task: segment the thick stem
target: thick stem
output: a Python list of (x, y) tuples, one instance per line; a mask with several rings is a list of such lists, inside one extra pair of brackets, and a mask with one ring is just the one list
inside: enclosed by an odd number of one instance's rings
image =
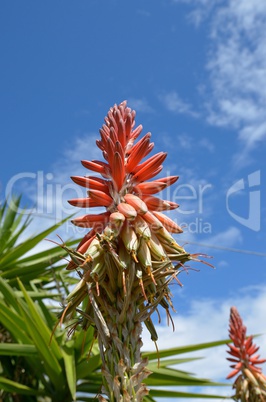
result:
[(118, 293), (117, 300), (115, 306), (106, 306), (109, 315), (105, 317), (105, 322), (110, 333), (110, 338), (107, 343), (102, 341), (102, 337), (98, 337), (100, 349), (101, 349), (103, 362), (102, 370), (104, 379), (104, 387), (103, 392), (108, 395), (110, 402), (141, 402), (144, 396), (148, 394), (148, 390), (142, 382), (150, 373), (146, 368), (149, 359), (141, 359), (141, 350), (142, 342), (141, 337), (142, 327), (141, 322), (135, 320), (137, 311), (136, 303), (132, 302), (129, 307), (121, 323), (121, 312), (123, 309), (123, 301)]

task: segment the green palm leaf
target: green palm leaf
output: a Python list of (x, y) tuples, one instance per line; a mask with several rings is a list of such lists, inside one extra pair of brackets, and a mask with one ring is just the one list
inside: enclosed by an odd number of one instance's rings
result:
[[(62, 221), (52, 226), (38, 234), (22, 240), (21, 238), (31, 221), (32, 217), (21, 212), (20, 203), (21, 197), (12, 199), (0, 206), (0, 276), (10, 282), (13, 286), (17, 287), (17, 277), (23, 277), (24, 286), (28, 287), (30, 281), (35, 280), (43, 275), (42, 281), (46, 279), (47, 283), (51, 282), (54, 278), (52, 277), (50, 268), (54, 264), (59, 262), (62, 258), (66, 256), (66, 252), (59, 246), (54, 247), (41, 252), (34, 253), (26, 256), (27, 253), (31, 252), (34, 247), (44, 241), (52, 233), (62, 225), (68, 218), (63, 219)], [(67, 243), (69, 247), (76, 244), (77, 240)], [(54, 268), (54, 274), (60, 268)]]
[(13, 394), (26, 395), (42, 395), (45, 393), (44, 392), (37, 390), (33, 389), (29, 387), (19, 383), (0, 376), (0, 388), (5, 391), (9, 392)]
[(32, 356), (37, 357), (37, 350), (35, 346), (30, 344), (29, 345), (25, 344), (13, 343), (0, 343), (0, 355), (3, 356)]

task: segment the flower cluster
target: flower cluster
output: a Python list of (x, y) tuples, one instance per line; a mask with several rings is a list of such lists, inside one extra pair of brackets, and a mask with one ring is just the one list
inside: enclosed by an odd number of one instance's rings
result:
[(254, 344), (252, 336), (246, 337), (246, 329), (236, 307), (232, 307), (230, 313), (230, 320), (229, 335), (234, 344), (228, 344), (229, 348), (228, 353), (233, 357), (227, 358), (232, 363), (231, 368), (233, 369), (227, 377), (228, 380), (238, 374), (239, 374), (234, 383), (234, 387), (236, 390), (235, 399), (247, 402), (266, 402), (266, 376), (262, 374), (262, 369), (258, 365), (266, 362), (266, 359), (260, 359), (260, 357), (257, 353), (259, 347)]
[[(63, 318), (71, 313), (86, 296), (88, 284), (97, 297), (108, 298), (112, 303), (118, 291), (124, 301), (129, 299), (129, 294), (138, 301), (139, 315), (149, 328), (154, 339), (156, 338), (149, 316), (161, 303), (169, 316), (169, 305), (172, 306), (168, 284), (174, 277), (180, 285), (177, 276), (187, 261), (199, 259), (197, 254), (192, 255), (185, 251), (175, 240), (172, 235), (183, 231), (178, 225), (163, 212), (177, 208), (178, 204), (169, 200), (164, 200), (154, 195), (178, 181), (178, 175), (154, 179), (162, 170), (167, 153), (161, 152), (146, 158), (154, 148), (150, 132), (139, 139), (142, 129), (141, 124), (135, 128), (135, 112), (128, 107), (125, 101), (110, 109), (100, 132), (101, 139), (95, 142), (102, 152), (105, 161), (94, 160), (90, 161), (82, 160), (82, 166), (98, 174), (94, 176), (73, 176), (72, 181), (87, 189), (87, 197), (69, 200), (70, 205), (82, 208), (104, 207), (106, 211), (98, 214), (86, 214), (71, 221), (74, 225), (90, 229), (75, 251), (70, 251), (71, 259), (67, 269), (81, 268), (83, 272), (80, 284), (68, 297), (69, 303), (63, 314)], [(124, 304), (123, 313), (129, 304), (128, 300)]]
[[(71, 205), (82, 208), (104, 207), (104, 213), (88, 213), (72, 220), (74, 225), (90, 229), (75, 250), (70, 250), (63, 245), (71, 257), (67, 270), (76, 269), (81, 279), (67, 298), (67, 303), (60, 316), (61, 323), (73, 318), (74, 322), (70, 328), (70, 333), (80, 324), (85, 331), (91, 326), (97, 338), (102, 362), (103, 384), (102, 392), (107, 395), (110, 401), (142, 401), (148, 391), (143, 381), (150, 373), (147, 367), (148, 360), (141, 357), (141, 342), (142, 322), (146, 325), (151, 335), (152, 340), (157, 341), (157, 334), (151, 318), (152, 312), (157, 311), (159, 305), (165, 309), (168, 318), (171, 319), (169, 308), (173, 308), (169, 284), (174, 279), (180, 284), (178, 276), (187, 261), (194, 260), (199, 261), (199, 255), (191, 255), (175, 241), (173, 235), (183, 232), (178, 225), (163, 212), (179, 207), (175, 202), (159, 198), (155, 195), (177, 181), (178, 175), (154, 179), (162, 170), (166, 154), (162, 152), (149, 156), (154, 147), (150, 132), (139, 139), (143, 126), (135, 127), (135, 112), (127, 107), (126, 101), (110, 109), (100, 132), (101, 139), (96, 142), (102, 153), (105, 160), (82, 161), (83, 166), (97, 175), (75, 176), (71, 179), (79, 185), (87, 189), (87, 197), (69, 200)], [(103, 397), (99, 395), (99, 400), (106, 401)]]

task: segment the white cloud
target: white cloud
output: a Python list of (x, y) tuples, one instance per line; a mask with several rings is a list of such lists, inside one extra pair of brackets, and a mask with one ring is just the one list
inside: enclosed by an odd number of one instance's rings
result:
[(193, 10), (188, 14), (188, 20), (192, 23), (197, 27), (209, 16), (212, 11), (222, 0), (173, 0), (173, 3), (181, 3), (185, 4), (192, 5), (194, 6)]
[(146, 99), (142, 98), (129, 98), (128, 101), (128, 105), (133, 109), (137, 111), (135, 112), (141, 113), (139, 112), (146, 113), (153, 113), (154, 111), (152, 107), (149, 104)]
[(53, 174), (57, 177), (63, 178), (68, 181), (70, 175), (79, 174), (85, 174), (86, 169), (82, 166), (80, 162), (81, 160), (102, 159), (102, 155), (101, 152), (95, 143), (97, 139), (101, 139), (99, 135), (94, 133), (89, 133), (79, 137), (75, 137), (75, 142), (69, 145), (69, 147), (64, 150), (62, 155), (56, 164), (52, 165)]
[(214, 144), (211, 141), (206, 138), (201, 138), (201, 140), (199, 142), (199, 146), (206, 149), (211, 153), (214, 152), (215, 146), (214, 148)]
[[(181, 134), (176, 136), (176, 141), (178, 145), (178, 147), (186, 150), (187, 151), (195, 152), (195, 148), (205, 148), (208, 152), (212, 153), (214, 150), (214, 144), (208, 139), (204, 137), (199, 139), (194, 137), (192, 137), (188, 134), (187, 133), (183, 133)], [(170, 139), (168, 146), (172, 144)]]
[(266, 102), (265, 82), (266, 72), (266, 33), (265, 29), (266, 3), (259, 0), (241, 1), (235, 2), (227, 2), (225, 7), (221, 7), (217, 10), (212, 22), (212, 30), (211, 34), (212, 46), (207, 67), (211, 79), (212, 101), (210, 108), (209, 122), (213, 124), (230, 126), (238, 129), (240, 139), (244, 144), (247, 151), (256, 145), (266, 137), (266, 120), (265, 116)]
[(193, 110), (192, 106), (188, 103), (182, 99), (176, 91), (171, 91), (171, 92), (160, 95), (159, 98), (162, 102), (167, 110), (168, 110), (175, 113), (188, 115), (195, 118), (199, 117), (199, 113)]
[(224, 231), (212, 236), (208, 239), (207, 238), (206, 243), (213, 245), (218, 245), (221, 247), (233, 247), (233, 246), (242, 242), (242, 237), (241, 232), (238, 228), (231, 226), (233, 227), (230, 227)]
[[(185, 244), (185, 248), (192, 252), (190, 249), (193, 249), (193, 253), (202, 253), (202, 251), (207, 249), (206, 253), (213, 248), (217, 251), (223, 251), (228, 248), (234, 248), (242, 243), (243, 238), (241, 233), (239, 229), (235, 227), (230, 227), (222, 232), (216, 234), (212, 234), (213, 230), (213, 224), (208, 225), (209, 222), (205, 220), (194, 219), (192, 222), (188, 222), (187, 226), (184, 230), (183, 234), (179, 235), (179, 243)], [(223, 267), (228, 265), (226, 261), (223, 260), (218, 262), (218, 266)], [(190, 247), (186, 246), (186, 244), (193, 245)], [(208, 261), (211, 264), (213, 264), (212, 260)], [(214, 264), (217, 266), (217, 263)]]
[(266, 12), (266, 2), (259, 0), (241, 0), (237, 1), (221, 0), (173, 0), (174, 3), (183, 3), (189, 5), (193, 10), (189, 12), (189, 18), (198, 28), (203, 21), (209, 25), (209, 51), (207, 57), (207, 70), (209, 74), (209, 81), (205, 95), (207, 100), (205, 104), (207, 113), (207, 120), (209, 124), (231, 128), (237, 131), (241, 149), (238, 155), (233, 156), (236, 167), (249, 162), (250, 151), (266, 138), (266, 93), (265, 88), (266, 66), (266, 32), (265, 28)]
[(184, 133), (179, 135), (176, 138), (176, 142), (178, 143), (178, 147), (180, 147), (184, 149), (189, 150), (192, 148), (192, 138), (187, 134)]
[(144, 9), (137, 9), (137, 14), (138, 14), (143, 17), (147, 17), (147, 18), (151, 17), (151, 12)]
[[(263, 358), (266, 357), (266, 325), (265, 321), (266, 309), (266, 286), (254, 288), (246, 288), (237, 292), (230, 298), (225, 300), (199, 299), (188, 302), (189, 304), (188, 312), (185, 316), (181, 311), (173, 315), (176, 330), (174, 332), (164, 324), (156, 327), (159, 336), (158, 345), (160, 349), (168, 348), (191, 344), (209, 342), (224, 339), (228, 339), (228, 323), (230, 311), (230, 307), (236, 306), (247, 328), (247, 335), (262, 333), (265, 335), (255, 339), (255, 343), (261, 347), (260, 351)], [(225, 382), (226, 377), (230, 371), (229, 363), (226, 359), (227, 346), (221, 346), (216, 348), (202, 350), (204, 351), (187, 354), (187, 357), (198, 356), (204, 357), (204, 359), (177, 366), (180, 369), (194, 373), (199, 377), (208, 378), (214, 381), (220, 381)], [(200, 390), (205, 393), (231, 395), (231, 389), (215, 388), (206, 389), (205, 387)], [(144, 350), (154, 350), (154, 346), (149, 337), (149, 333), (145, 330), (143, 334)], [(190, 399), (191, 402), (195, 399)]]

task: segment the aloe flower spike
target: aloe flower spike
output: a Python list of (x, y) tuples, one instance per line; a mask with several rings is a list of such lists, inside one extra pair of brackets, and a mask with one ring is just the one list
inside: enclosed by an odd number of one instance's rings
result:
[[(82, 160), (82, 165), (95, 173), (86, 177), (72, 176), (74, 182), (87, 190), (87, 196), (69, 200), (70, 205), (86, 209), (85, 215), (72, 220), (73, 225), (90, 229), (75, 251), (68, 250), (71, 257), (67, 270), (77, 269), (83, 273), (80, 282), (68, 297), (68, 303), (61, 315), (61, 322), (79, 315), (79, 321), (85, 330), (92, 324), (97, 335), (102, 361), (103, 386), (100, 401), (140, 402), (149, 392), (143, 381), (150, 373), (146, 367), (149, 360), (141, 358), (141, 335), (143, 322), (147, 327), (153, 340), (157, 341), (157, 335), (151, 316), (159, 305), (165, 309), (167, 318), (172, 321), (169, 310), (172, 305), (169, 284), (183, 269), (186, 262), (192, 260), (198, 260), (197, 255), (191, 255), (178, 245), (170, 233), (182, 233), (182, 228), (162, 212), (168, 209), (176, 209), (178, 205), (170, 201), (165, 201), (151, 195), (157, 193), (176, 182), (178, 176), (165, 177), (161, 179), (153, 179), (162, 169), (167, 153), (161, 152), (149, 157), (154, 145), (150, 141), (151, 133), (138, 140), (142, 130), (142, 125), (135, 127), (135, 111), (131, 110), (125, 101), (110, 108), (100, 132), (100, 139), (95, 142), (102, 152), (105, 161), (96, 160), (90, 161)], [(87, 208), (104, 207), (106, 212), (99, 214), (88, 213)]]
[(229, 379), (237, 375), (238, 375), (233, 385), (235, 392), (234, 399), (243, 402), (266, 402), (266, 376), (262, 373), (262, 369), (258, 365), (266, 362), (266, 359), (261, 359), (258, 354), (255, 355), (259, 348), (253, 342), (253, 336), (246, 337), (246, 329), (236, 307), (232, 307), (230, 312), (229, 335), (234, 344), (228, 344), (229, 348), (228, 352), (231, 357), (226, 359), (233, 363), (230, 367), (233, 369), (226, 378)]

